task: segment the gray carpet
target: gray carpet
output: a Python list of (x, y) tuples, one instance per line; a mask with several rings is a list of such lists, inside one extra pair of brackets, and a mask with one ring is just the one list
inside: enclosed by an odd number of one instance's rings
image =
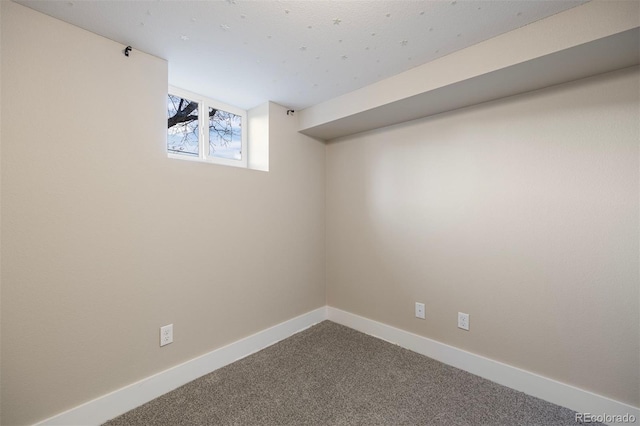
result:
[(329, 321), (325, 321), (259, 352), (200, 378), (106, 423), (107, 426), (136, 425), (509, 425), (575, 425), (574, 412), (489, 381), (426, 357)]

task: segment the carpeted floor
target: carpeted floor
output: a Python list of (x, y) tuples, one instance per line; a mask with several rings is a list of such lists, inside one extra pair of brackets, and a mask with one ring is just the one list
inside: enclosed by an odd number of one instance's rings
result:
[(110, 426), (131, 425), (472, 425), (576, 425), (573, 411), (543, 401), (446, 365), (429, 358), (331, 322), (325, 321), (281, 342), (196, 380), (106, 423)]

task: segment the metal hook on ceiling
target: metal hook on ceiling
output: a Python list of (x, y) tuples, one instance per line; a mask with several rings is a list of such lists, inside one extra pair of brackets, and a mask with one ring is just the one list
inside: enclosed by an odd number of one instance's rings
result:
[(131, 46), (127, 46), (124, 50), (123, 52), (126, 57), (129, 57), (130, 52), (132, 51), (132, 47)]

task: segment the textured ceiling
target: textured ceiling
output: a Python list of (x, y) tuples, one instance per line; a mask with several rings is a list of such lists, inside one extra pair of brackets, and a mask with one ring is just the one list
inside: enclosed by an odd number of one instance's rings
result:
[(126, 45), (145, 52), (164, 58), (169, 62), (169, 83), (242, 108), (250, 108), (270, 100), (291, 108), (301, 109), (354, 90), (461, 49), (586, 2), (584, 1), (526, 1), (522, 0), (502, 1), (247, 1), (240, 0), (202, 1), (16, 0), (19, 3)]

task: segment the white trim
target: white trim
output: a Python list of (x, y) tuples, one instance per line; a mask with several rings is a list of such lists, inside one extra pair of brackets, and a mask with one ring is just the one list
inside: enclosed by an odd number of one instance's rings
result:
[(498, 383), (581, 413), (590, 413), (594, 415), (631, 415), (640, 420), (640, 410), (636, 407), (496, 361), (366, 318), (336, 308), (325, 306), (272, 327), (127, 386), (45, 420), (36, 425), (98, 425), (156, 398), (178, 387), (271, 345), (326, 319), (392, 343)]
[(98, 425), (156, 398), (182, 385), (274, 344), (326, 319), (327, 315), (326, 307), (322, 307), (279, 324), (196, 358), (149, 377), (40, 422), (36, 425)]
[(590, 413), (596, 415), (620, 415), (629, 414), (640, 420), (640, 409), (624, 403), (544, 377), (534, 373), (450, 346), (440, 342), (421, 336), (366, 318), (332, 307), (327, 307), (328, 319), (334, 322), (387, 341), (500, 384), (581, 413)]
[[(248, 114), (246, 110), (218, 101), (190, 91), (169, 85), (167, 94), (181, 97), (198, 103), (198, 122), (199, 136), (198, 138), (199, 150), (198, 156), (167, 152), (168, 158), (188, 160), (244, 168), (248, 168), (248, 158), (249, 154), (248, 145)], [(241, 117), (241, 149), (242, 155), (240, 160), (222, 158), (209, 155), (209, 140), (208, 109), (212, 108), (231, 113)]]

